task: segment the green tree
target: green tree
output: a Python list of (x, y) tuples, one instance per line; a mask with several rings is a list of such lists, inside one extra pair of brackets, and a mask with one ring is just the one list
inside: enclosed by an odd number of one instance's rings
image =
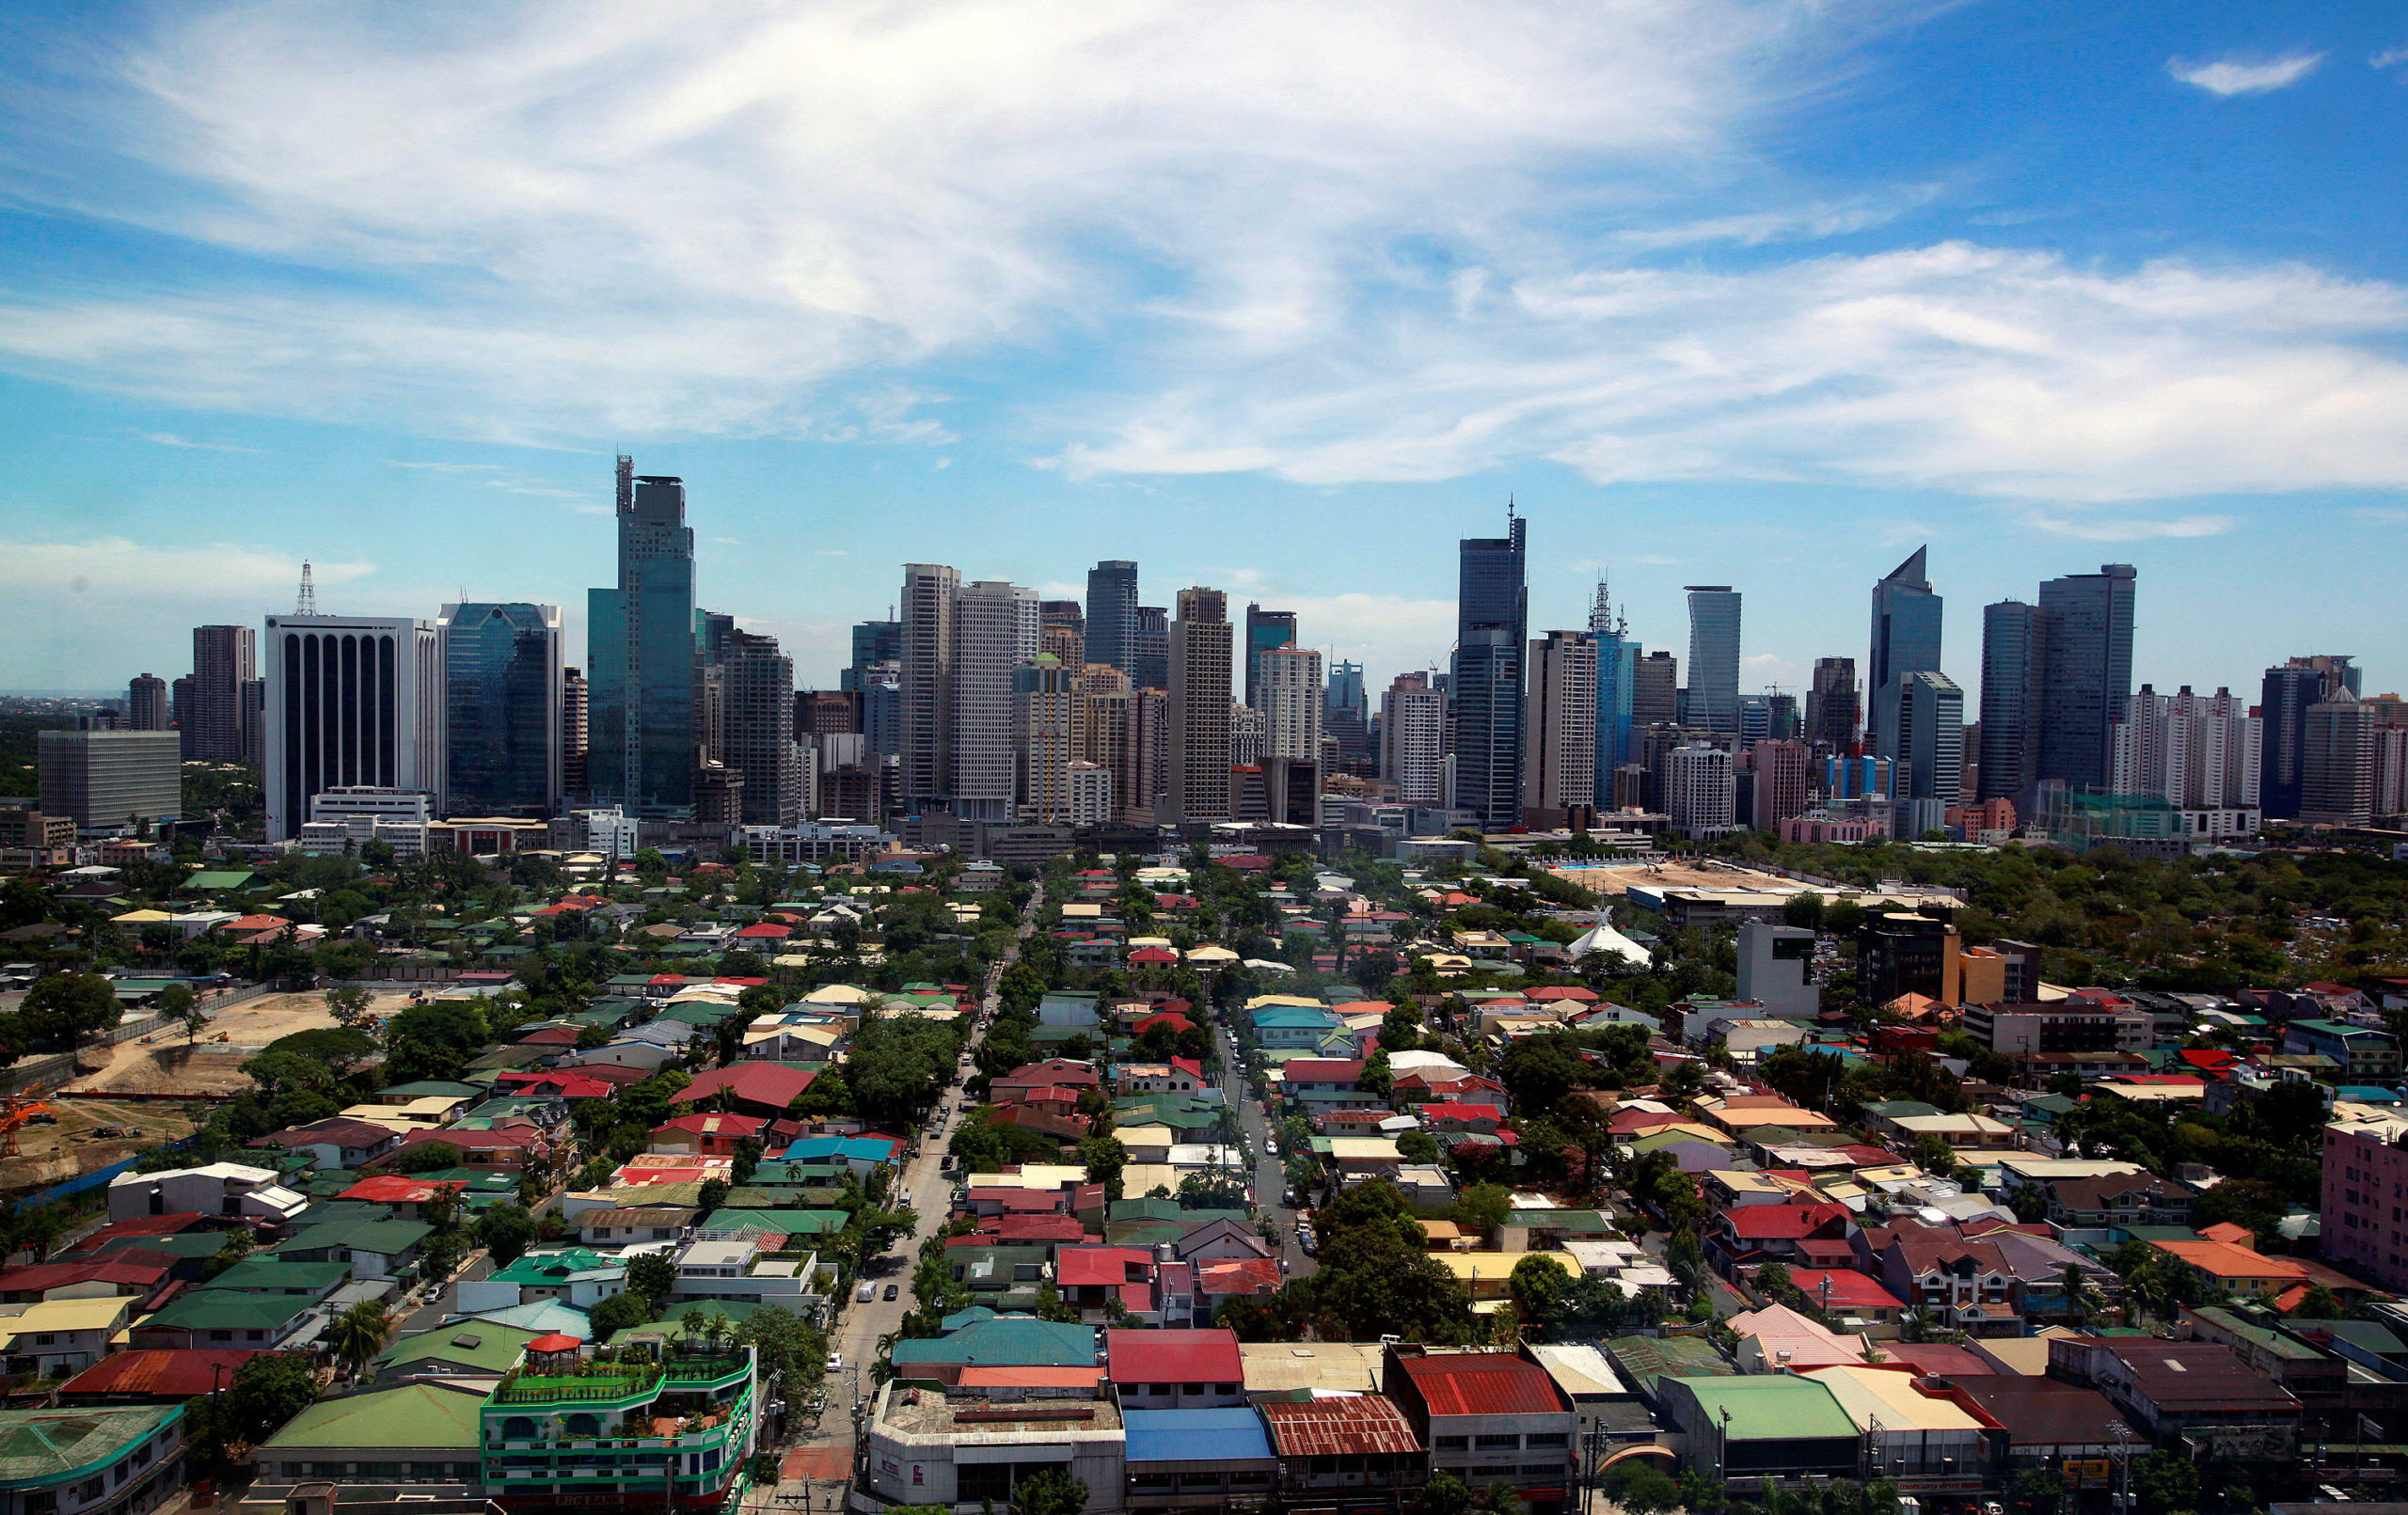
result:
[(1013, 1489), (1009, 1508), (1012, 1515), (1082, 1515), (1088, 1497), (1088, 1490), (1085, 1482), (1061, 1470), (1048, 1467), (1021, 1479)]
[(1405, 1132), (1397, 1139), (1399, 1152), (1405, 1160), (1417, 1163), (1431, 1163), (1438, 1161), (1441, 1155), (1439, 1146), (1434, 1138), (1425, 1131), (1414, 1130)]
[(1450, 1211), (1450, 1217), (1465, 1227), (1476, 1229), (1485, 1238), (1493, 1240), (1512, 1211), (1511, 1192), (1501, 1185), (1490, 1183), (1469, 1185), (1460, 1192)]
[(604, 1298), (593, 1307), (589, 1315), (589, 1327), (596, 1342), (607, 1342), (619, 1331), (649, 1323), (654, 1317), (654, 1305), (649, 1297), (631, 1291)]
[(158, 1014), (166, 1018), (182, 1024), (185, 1030), (188, 1043), (196, 1039), (207, 1018), (198, 1006), (198, 998), (188, 985), (177, 983), (163, 990), (158, 1001)]
[(1517, 1318), (1526, 1328), (1546, 1334), (1560, 1312), (1573, 1283), (1572, 1275), (1552, 1256), (1542, 1254), (1526, 1255), (1514, 1265), (1507, 1284)]
[(2044, 1469), (2025, 1468), (2012, 1475), (2006, 1487), (2006, 1503), (2013, 1515), (2055, 1515), (2063, 1504), (2064, 1489), (2059, 1477)]
[(2173, 1512), (2197, 1509), (2200, 1489), (2196, 1466), (2187, 1459), (2163, 1451), (2153, 1451), (2133, 1462), (2130, 1473), (2134, 1499), (2145, 1515), (2169, 1515)]
[(696, 1204), (706, 1217), (722, 1207), (732, 1187), (726, 1180), (712, 1178), (704, 1181), (699, 1188)]
[(474, 1229), (477, 1243), (487, 1251), (497, 1268), (504, 1267), (524, 1254), (538, 1233), (536, 1223), (529, 1209), (515, 1205), (492, 1207), (478, 1218)]
[(87, 1034), (118, 1025), (122, 1010), (110, 981), (94, 973), (56, 973), (39, 978), (26, 992), (16, 1016), (27, 1040), (37, 1050), (71, 1051)]
[(404, 1147), (399, 1154), (388, 1161), (387, 1165), (393, 1173), (415, 1174), (438, 1171), (462, 1165), (462, 1153), (458, 1147), (443, 1141), (434, 1140)]
[(381, 1352), (392, 1323), (385, 1306), (374, 1301), (363, 1301), (353, 1305), (335, 1319), (331, 1334), (331, 1345), (337, 1358), (356, 1374)]
[(325, 1002), (330, 1014), (341, 1027), (355, 1030), (365, 1029), (372, 1021), (371, 1008), (372, 998), (368, 990), (356, 985), (342, 985), (326, 992)]
[(1405, 1496), (1405, 1506), (1408, 1515), (1467, 1515), (1472, 1507), (1473, 1497), (1470, 1489), (1451, 1473), (1443, 1470), (1434, 1474), (1428, 1482)]
[(676, 1282), (676, 1265), (671, 1257), (658, 1254), (643, 1254), (630, 1261), (627, 1270), (627, 1290), (644, 1295), (657, 1304), (670, 1297)]
[(2320, 1281), (2311, 1284), (2297, 1305), (2290, 1313), (2292, 1318), (2306, 1321), (2342, 1319), (2346, 1314), (2337, 1298), (2328, 1286)]
[(1117, 1201), (1123, 1197), (1123, 1176), (1128, 1159), (1127, 1147), (1117, 1138), (1108, 1135), (1089, 1137), (1080, 1143), (1078, 1150), (1089, 1182), (1103, 1184), (1108, 1201)]

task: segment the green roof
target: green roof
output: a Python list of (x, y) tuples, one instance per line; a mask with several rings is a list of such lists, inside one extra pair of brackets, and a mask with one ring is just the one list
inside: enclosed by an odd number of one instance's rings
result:
[(2254, 1346), (2259, 1350), (2288, 1361), (2304, 1362), (2322, 1361), (2326, 1355), (2316, 1349), (2263, 1325), (2257, 1324), (2226, 1309), (2210, 1306), (2198, 1308), (2193, 1312), (2198, 1318), (2209, 1321)]
[(1592, 1209), (1540, 1209), (1509, 1211), (1505, 1223), (1509, 1225), (1564, 1230), (1570, 1232), (1600, 1235), (1613, 1232), (1615, 1226), (1602, 1212)]
[(396, 1342), (374, 1360), (381, 1370), (434, 1360), (502, 1372), (515, 1365), (526, 1344), (542, 1334), (473, 1318), (419, 1334)]
[(572, 1248), (554, 1253), (525, 1255), (489, 1276), (491, 1281), (540, 1286), (557, 1286), (578, 1274), (624, 1274), (626, 1266), (623, 1259), (580, 1248)]
[(207, 891), (238, 889), (246, 884), (255, 875), (250, 871), (227, 871), (204, 870), (194, 874), (185, 880), (181, 889), (187, 891)]
[(343, 1220), (310, 1225), (273, 1249), (273, 1255), (341, 1247), (389, 1256), (404, 1253), (433, 1234), (433, 1227), (425, 1223), (380, 1219), (368, 1221)]
[(1789, 1374), (1738, 1376), (1671, 1377), (1700, 1407), (1709, 1421), (1721, 1420), (1730, 1441), (1830, 1439), (1858, 1440), (1860, 1430), (1825, 1384), (1814, 1379)]
[(309, 1295), (255, 1293), (219, 1288), (210, 1288), (180, 1297), (138, 1324), (137, 1328), (277, 1330), (316, 1304)]
[(1669, 1376), (1686, 1378), (1734, 1374), (1736, 1369), (1703, 1337), (1656, 1337), (1629, 1335), (1600, 1343), (1616, 1366), (1652, 1397), (1657, 1379)]
[(289, 1262), (264, 1255), (246, 1257), (208, 1282), (211, 1289), (322, 1298), (348, 1279), (348, 1265), (337, 1262)]
[(347, 1448), (440, 1449), (473, 1455), (481, 1448), (483, 1394), (415, 1383), (324, 1400), (311, 1404), (260, 1447), (262, 1452)]
[(1008, 1316), (973, 1323), (943, 1337), (897, 1342), (890, 1357), (898, 1369), (907, 1365), (945, 1365), (975, 1363), (982, 1365), (1024, 1366), (1091, 1366), (1096, 1361), (1095, 1330), (1085, 1325), (1047, 1322), (1031, 1317)]
[(431, 1097), (471, 1097), (483, 1092), (480, 1085), (444, 1081), (427, 1080), (388, 1086), (381, 1091), (381, 1095), (405, 1100)]
[[(785, 1208), (773, 1206), (734, 1206), (731, 1192), (731, 1207), (754, 1210), (758, 1213), (742, 1218), (766, 1229), (792, 1236), (830, 1235), (843, 1230), (849, 1218), (845, 1210), (825, 1208)], [(715, 1212), (703, 1222), (699, 1229), (704, 1234), (709, 1234), (734, 1219), (721, 1210)]]
[(0, 1483), (15, 1486), (56, 1484), (114, 1462), (154, 1433), (182, 1418), (184, 1405), (181, 1404), (100, 1408), (79, 1407), (0, 1412)]
[(1166, 1221), (1176, 1220), (1184, 1214), (1177, 1200), (1170, 1198), (1133, 1197), (1112, 1202), (1108, 1208), (1107, 1217), (1109, 1221), (1136, 1220), (1140, 1219)]

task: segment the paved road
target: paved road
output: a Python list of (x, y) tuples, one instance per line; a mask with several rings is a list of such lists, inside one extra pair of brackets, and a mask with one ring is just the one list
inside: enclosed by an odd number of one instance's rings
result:
[(1226, 1099), (1239, 1112), (1240, 1123), (1258, 1156), (1254, 1179), (1258, 1208), (1278, 1222), (1281, 1237), (1281, 1255), (1289, 1277), (1307, 1277), (1318, 1270), (1315, 1261), (1305, 1255), (1295, 1239), (1295, 1210), (1284, 1205), (1284, 1164), (1274, 1153), (1267, 1114), (1261, 1103), (1250, 1096), (1232, 1036), (1226, 1028), (1216, 1027), (1224, 1073), (1223, 1086)]
[(458, 1313), (457, 1293), (460, 1283), (483, 1281), (495, 1270), (495, 1264), (489, 1255), (481, 1249), (471, 1254), (461, 1272), (442, 1290), (420, 1308), (404, 1318), (397, 1331), (395, 1340), (436, 1328), (446, 1315)]

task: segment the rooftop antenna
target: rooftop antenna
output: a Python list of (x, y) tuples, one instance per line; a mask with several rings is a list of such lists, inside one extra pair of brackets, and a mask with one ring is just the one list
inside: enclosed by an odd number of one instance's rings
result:
[(295, 611), (297, 616), (314, 616), (318, 614), (310, 562), (305, 560), (302, 569)]
[(631, 513), (633, 504), (633, 460), (631, 455), (616, 454), (616, 510), (623, 516)]
[(1509, 493), (1508, 505), (1508, 513), (1509, 523), (1515, 517), (1516, 508), (1513, 496)]

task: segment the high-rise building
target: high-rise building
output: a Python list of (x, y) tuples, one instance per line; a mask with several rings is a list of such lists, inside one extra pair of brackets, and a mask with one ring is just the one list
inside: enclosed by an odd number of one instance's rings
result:
[(1663, 798), (1671, 828), (1692, 840), (1723, 835), (1735, 828), (1735, 784), (1732, 752), (1723, 748), (1699, 743), (1675, 747), (1663, 755)]
[[(1125, 735), (1122, 756), (1114, 772), (1115, 795), (1121, 818), (1134, 824), (1154, 824), (1164, 819), (1167, 806), (1164, 795), (1169, 771), (1170, 698), (1164, 690), (1139, 687), (1131, 690), (1121, 729)], [(1120, 797), (1124, 772), (1130, 787), (1126, 799)]]
[(1168, 814), (1156, 817), (1177, 825), (1222, 821), (1232, 818), (1230, 788), (1233, 634), (1223, 592), (1198, 587), (1179, 592), (1179, 617), (1169, 629), (1167, 723), (1164, 792)]
[(1595, 775), (1597, 783), (1595, 804), (1601, 809), (1614, 809), (1611, 789), (1613, 770), (1629, 760), (1640, 646), (1628, 638), (1626, 618), (1610, 607), (1607, 583), (1600, 580), (1590, 613), (1590, 635), (1595, 648), (1597, 672)]
[(1859, 742), (1861, 712), (1854, 660), (1846, 657), (1824, 657), (1815, 661), (1805, 709), (1805, 739), (1835, 754), (1845, 755)]
[(1526, 519), (1512, 514), (1507, 538), (1460, 541), (1458, 625), (1450, 687), (1454, 706), (1455, 805), (1474, 812), (1482, 829), (1500, 832), (1520, 824), (1526, 717), (1523, 660), (1527, 637)]
[(943, 808), (951, 792), (951, 673), (955, 620), (953, 604), (961, 585), (958, 570), (942, 564), (906, 563), (900, 601), (901, 652), (897, 671), (897, 711), (898, 801), (908, 814)]
[(443, 642), (447, 807), (452, 814), (482, 817), (547, 818), (560, 813), (562, 789), (562, 614), (557, 607), (514, 602), (446, 604), (437, 621)]
[(1942, 598), (1935, 593), (1926, 576), (1926, 547), (1920, 547), (1873, 589), (1867, 684), (1871, 698), (1869, 742), (1876, 755), (1895, 759), (1902, 756), (1895, 744), (1899, 724), (1896, 709), (1909, 673), (1941, 669)]
[(2374, 711), (2353, 692), (2344, 688), (2305, 712), (2305, 753), (2302, 798), (2297, 820), (2310, 824), (2362, 828), (2370, 825), (2374, 812), (2376, 751)]
[(1341, 759), (1358, 766), (1372, 761), (1373, 749), (1370, 708), (1362, 664), (1339, 660), (1328, 668), (1323, 728), (1336, 742)]
[(1749, 753), (1753, 777), (1750, 823), (1754, 829), (1777, 832), (1782, 821), (1805, 813), (1811, 803), (1811, 751), (1808, 742), (1797, 739), (1772, 739), (1758, 743)]
[(186, 761), (194, 757), (191, 720), (195, 703), (193, 677), (185, 675), (170, 681), (168, 695), (171, 724), (179, 731), (182, 750)]
[(721, 763), (743, 778), (738, 806), (743, 824), (785, 827), (800, 822), (813, 797), (803, 751), (797, 742), (794, 725), (795, 691), (793, 663), (774, 638), (731, 629), (721, 647)]
[(859, 622), (851, 629), (851, 653), (849, 664), (839, 673), (839, 689), (857, 694), (866, 680), (868, 671), (883, 664), (900, 662), (902, 655), (902, 624), (898, 620)]
[(1139, 671), (1136, 665), (1137, 649), (1133, 640), (1137, 631), (1137, 563), (1128, 560), (1102, 560), (1087, 572), (1084, 662), (1113, 666), (1135, 679)]
[(1318, 650), (1289, 645), (1260, 650), (1257, 655), (1257, 707), (1264, 717), (1264, 754), (1291, 760), (1320, 761), (1325, 708), (1322, 656)]
[(1685, 723), (1711, 732), (1736, 733), (1737, 708), (1742, 624), (1742, 595), (1728, 586), (1687, 586), (1687, 591), (1690, 625), (1687, 693), (1689, 704)]
[(127, 706), (127, 728), (138, 731), (162, 731), (170, 729), (166, 682), (146, 671), (130, 681)]
[(2335, 699), (2344, 689), (2354, 696), (2362, 694), (2362, 673), (2349, 655), (2318, 655), (2292, 658), (2265, 671), (2260, 704), (2262, 723), (2261, 792), (2263, 813), (2268, 820), (2298, 818), (2304, 803), (2307, 711), (2311, 706)]
[(1061, 665), (1074, 673), (1085, 665), (1085, 617), (1080, 602), (1073, 600), (1051, 600), (1038, 602), (1039, 650), (1054, 655)]
[(1006, 581), (981, 580), (962, 586), (954, 597), (950, 690), (951, 813), (964, 819), (1009, 824), (1016, 817), (1020, 790), (1013, 726), (1014, 671), (1038, 655), (1039, 631), (1037, 592)]
[(1523, 798), (1525, 810), (1563, 812), (1595, 805), (1597, 740), (1597, 644), (1587, 632), (1556, 629), (1528, 643), (1529, 679)]
[[(309, 818), (311, 797), (329, 788), (360, 786), (425, 791), (446, 809), (444, 671), (441, 633), (433, 622), (405, 618), (293, 614), (265, 619), (266, 702), (264, 782), (267, 841), (293, 838)], [(680, 691), (680, 711), (690, 710), (689, 682)], [(680, 649), (689, 644), (686, 620), (678, 623)]]
[(859, 724), (869, 756), (880, 760), (897, 760), (901, 748), (901, 663), (899, 659), (862, 669), (857, 692)]
[(180, 736), (167, 731), (106, 730), (44, 730), (36, 734), (38, 809), (42, 815), (71, 818), (80, 831), (108, 831), (177, 818), (182, 813), (182, 756)]
[(1259, 767), (1263, 760), (1267, 743), (1267, 726), (1262, 712), (1233, 700), (1230, 722), (1230, 762), (1233, 767)]
[(1446, 802), (1444, 734), (1445, 696), (1433, 686), (1428, 674), (1417, 671), (1397, 675), (1384, 695), (1380, 721), (1381, 776), (1397, 785), (1399, 801), (1409, 805), (1436, 806)]
[(1915, 670), (1898, 679), (1899, 697), (1893, 707), (1898, 723), (1891, 737), (1896, 750), (1893, 758), (1896, 799), (1939, 800), (1943, 806), (1958, 804), (1961, 797), (1964, 731), (1962, 690), (1954, 681), (1936, 670)]
[(1021, 784), (1019, 819), (1038, 824), (1058, 824), (1073, 820), (1072, 769), (1078, 760), (1076, 743), (1081, 700), (1076, 688), (1080, 672), (1049, 652), (1041, 652), (1013, 671), (1013, 721)]
[(1129, 671), (1133, 687), (1168, 690), (1170, 676), (1170, 612), (1165, 607), (1136, 607), (1128, 641), (1130, 662)]
[(2117, 795), (2162, 799), (2178, 808), (2255, 808), (2260, 803), (2261, 721), (2226, 688), (2210, 696), (2194, 695), (2187, 686), (2173, 695), (2159, 695), (2146, 683), (2132, 697), (2126, 718), (2114, 726), (2111, 790)]
[(2039, 778), (2039, 735), (2048, 619), (2036, 606), (2008, 599), (1984, 607), (1977, 799), (2009, 798), (2027, 810)]
[(572, 667), (562, 669), (562, 689), (561, 771), (563, 796), (582, 797), (588, 791), (587, 756), (589, 742), (588, 688), (581, 670)]
[(1244, 704), (1259, 709), (1262, 708), (1259, 700), (1259, 659), (1263, 653), (1291, 645), (1296, 641), (1296, 617), (1293, 611), (1265, 610), (1257, 604), (1249, 603), (1245, 614), (1244, 649), (1244, 664), (1242, 673)]
[(256, 630), (246, 625), (204, 625), (193, 630), (193, 668), (187, 707), (177, 712), (187, 755), (197, 760), (236, 763), (260, 761), (256, 750), (246, 750), (243, 686), (258, 679)]
[(2037, 779), (2062, 781), (2075, 792), (2103, 792), (2110, 782), (2112, 765), (2111, 725), (2125, 715), (2131, 688), (2131, 659), (2136, 592), (2136, 570), (2130, 564), (2105, 564), (2098, 574), (2067, 576), (2040, 585), (2039, 608), (2047, 615), (2037, 750)]
[[(1635, 659), (1631, 723), (1634, 733), (1651, 726), (1674, 724), (1678, 718), (1679, 659), (1669, 651), (1656, 650)], [(1629, 760), (1640, 761), (1634, 735)]]
[(680, 478), (633, 475), (631, 458), (618, 458), (616, 514), (618, 576), (615, 587), (588, 591), (589, 786), (595, 804), (619, 806), (631, 814), (673, 815), (690, 812), (697, 758), (693, 536), (685, 520), (685, 490)]

